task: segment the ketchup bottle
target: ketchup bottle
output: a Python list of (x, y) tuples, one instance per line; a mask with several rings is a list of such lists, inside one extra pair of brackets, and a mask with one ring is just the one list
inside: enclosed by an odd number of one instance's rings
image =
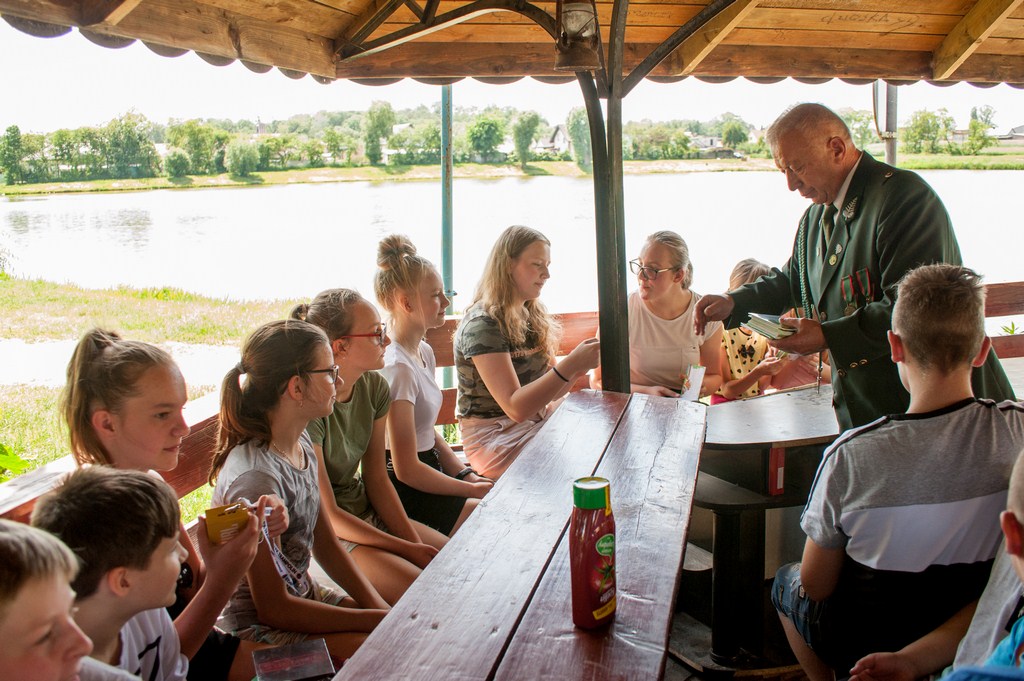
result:
[(575, 481), (573, 487), (574, 507), (570, 524), (570, 558), (573, 623), (580, 628), (595, 628), (607, 624), (614, 616), (616, 603), (615, 568), (615, 524), (610, 502), (610, 485), (607, 479), (595, 477), (586, 477)]

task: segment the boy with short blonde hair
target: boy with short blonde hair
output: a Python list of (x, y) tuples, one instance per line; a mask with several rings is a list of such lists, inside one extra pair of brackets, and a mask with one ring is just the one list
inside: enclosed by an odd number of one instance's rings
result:
[(45, 532), (22, 524), (0, 519), (0, 667), (5, 677), (22, 681), (63, 681), (80, 678), (84, 681), (111, 681), (130, 677), (101, 663), (83, 664), (83, 659), (92, 650), (92, 643), (72, 619), (74, 596), (70, 583), (79, 568), (73, 553), (59, 540)]
[(32, 517), (32, 524), (55, 534), (75, 552), (84, 567), (72, 584), (77, 594), (77, 622), (94, 643), (93, 658), (118, 666), (149, 681), (184, 681), (188, 670), (188, 660), (181, 652), (176, 631), (165, 608), (174, 602), (178, 573), (186, 554), (179, 542), (179, 510), (175, 494), (164, 481), (145, 473), (94, 466), (71, 473), (62, 486), (39, 500)]

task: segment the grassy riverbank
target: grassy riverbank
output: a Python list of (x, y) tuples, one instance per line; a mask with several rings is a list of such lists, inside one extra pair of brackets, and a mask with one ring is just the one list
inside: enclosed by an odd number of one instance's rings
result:
[(24, 339), (29, 341), (75, 339), (88, 329), (97, 326), (113, 328), (134, 339), (152, 342), (171, 340), (185, 343), (214, 344), (237, 342), (257, 326), (265, 321), (284, 317), (298, 301), (235, 301), (211, 298), (171, 288), (136, 289), (124, 287), (113, 289), (86, 289), (75, 285), (15, 278), (0, 279), (0, 317), (5, 321), (0, 337)]
[[(15, 196), (60, 193), (79, 193), (191, 188), (234, 187), (343, 182), (434, 181), (440, 180), (440, 165), (425, 166), (377, 166), (309, 168), (257, 173), (245, 178), (225, 174), (171, 179), (166, 177), (134, 179), (63, 182), (6, 186), (0, 185), (0, 195)], [(454, 176), (458, 179), (492, 179), (539, 176), (586, 177), (585, 173), (573, 162), (547, 161), (530, 163), (524, 169), (514, 164), (460, 164), (454, 167)], [(628, 174), (640, 174), (774, 169), (769, 159), (709, 159), (705, 160), (627, 161), (623, 170)]]
[[(0, 316), (4, 321), (0, 337), (28, 341), (78, 339), (89, 327), (102, 326), (121, 331), (126, 337), (158, 343), (170, 340), (201, 344), (237, 344), (254, 328), (267, 320), (284, 317), (297, 301), (254, 301), (242, 302), (211, 298), (173, 289), (136, 289), (126, 288), (91, 290), (68, 284), (12, 278), (0, 274)], [(33, 385), (1, 385), (0, 390), (0, 441), (27, 463), (29, 471), (67, 455), (67, 431), (58, 414), (59, 387)], [(202, 488), (182, 500), (183, 512), (189, 519), (208, 506), (210, 489)], [(188, 398), (194, 399), (211, 390), (212, 386), (191, 386)]]
[[(171, 179), (166, 177), (134, 179), (61, 182), (7, 186), (0, 185), (0, 194), (13, 197), (44, 194), (137, 191), (167, 189), (263, 186), (344, 182), (434, 181), (440, 180), (440, 166), (361, 166), (294, 169), (257, 173), (245, 178), (225, 174)], [(956, 156), (941, 154), (900, 154), (899, 166), (912, 169), (990, 169), (1013, 170), (1024, 169), (1024, 146), (1013, 145), (988, 149), (976, 156)], [(624, 161), (624, 173), (629, 175), (696, 172), (761, 171), (776, 170), (773, 162), (768, 158), (710, 159), (647, 161)], [(535, 177), (539, 176), (582, 177), (588, 176), (573, 162), (545, 162), (529, 163), (525, 169), (513, 164), (459, 164), (453, 169), (456, 179), (497, 179), (511, 177)], [(885, 153), (872, 147), (870, 151), (880, 159)]]

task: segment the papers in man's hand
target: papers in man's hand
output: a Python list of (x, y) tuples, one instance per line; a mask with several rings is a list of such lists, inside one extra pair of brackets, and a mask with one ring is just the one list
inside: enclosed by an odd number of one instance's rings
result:
[(794, 328), (783, 326), (780, 322), (780, 316), (774, 315), (768, 315), (757, 313), (750, 313), (748, 321), (746, 325), (751, 329), (771, 340), (776, 340), (787, 337), (795, 332)]
[(690, 365), (688, 371), (687, 375), (689, 387), (686, 391), (681, 394), (680, 399), (691, 401), (699, 400), (702, 383), (706, 368), (700, 365)]

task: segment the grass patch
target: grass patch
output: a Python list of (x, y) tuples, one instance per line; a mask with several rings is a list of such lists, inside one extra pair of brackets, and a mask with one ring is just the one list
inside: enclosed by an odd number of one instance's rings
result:
[(170, 340), (188, 343), (214, 344), (237, 343), (256, 327), (270, 320), (284, 318), (298, 301), (235, 301), (211, 298), (172, 288), (135, 289), (124, 287), (96, 290), (65, 284), (11, 277), (0, 280), (0, 318), (4, 319), (3, 337), (39, 340), (56, 340), (80, 337), (87, 329), (98, 326), (114, 329), (133, 339), (158, 343)]
[(26, 471), (34, 469), (68, 454), (68, 440), (67, 429), (59, 415), (57, 405), (61, 388), (25, 385), (0, 385), (0, 439), (12, 452), (28, 464)]

